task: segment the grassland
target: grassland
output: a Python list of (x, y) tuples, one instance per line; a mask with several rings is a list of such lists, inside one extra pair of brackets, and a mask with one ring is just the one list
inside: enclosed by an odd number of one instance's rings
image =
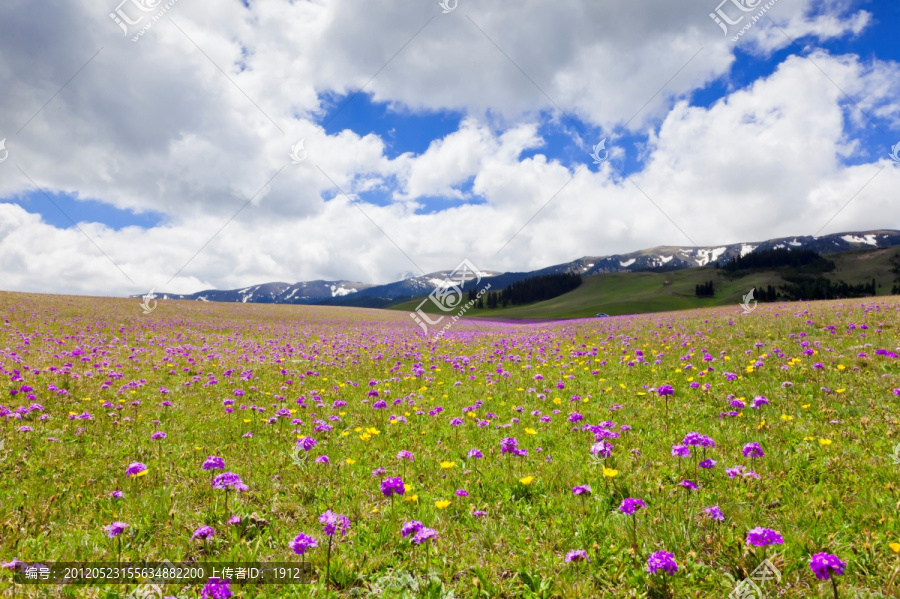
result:
[[(749, 316), (724, 308), (552, 323), (514, 325), (475, 320), (458, 322), (440, 341), (425, 337), (405, 313), (358, 309), (164, 301), (146, 316), (137, 301), (0, 293), (0, 432), (5, 447), (0, 452), (0, 592), (16, 596), (135, 597), (136, 585), (40, 587), (12, 582), (13, 557), (27, 564), (61, 561), (308, 562), (314, 571), (311, 584), (259, 586), (229, 583), (234, 597), (449, 597), (600, 598), (726, 597), (767, 557), (781, 575), (765, 592), (787, 598), (832, 597), (831, 582), (818, 580), (808, 566), (812, 554), (828, 551), (847, 564), (836, 580), (839, 597), (896, 596), (899, 548), (897, 471), (900, 304), (896, 298), (762, 305)], [(659, 550), (672, 553), (677, 572), (648, 574), (648, 559)], [(227, 493), (211, 483), (226, 470), (238, 475), (248, 489)], [(776, 531), (784, 542), (760, 548), (748, 542), (757, 526)], [(347, 516), (349, 528), (330, 537), (320, 518), (329, 511)], [(164, 596), (201, 597), (204, 585), (168, 584)], [(290, 544), (302, 533), (318, 542), (300, 557)], [(385, 481), (400, 477), (402, 494), (385, 495)], [(621, 511), (629, 497), (646, 504), (632, 516)], [(403, 536), (410, 522), (419, 522), (430, 534)], [(203, 470), (210, 456), (222, 458), (225, 470)], [(107, 529), (114, 521), (128, 525), (113, 539)], [(128, 475), (128, 466), (144, 463), (147, 475)], [(195, 537), (204, 526), (215, 532), (206, 541)], [(689, 445), (694, 432), (713, 443)], [(707, 515), (717, 505), (723, 521)], [(747, 451), (758, 442), (761, 458)]]

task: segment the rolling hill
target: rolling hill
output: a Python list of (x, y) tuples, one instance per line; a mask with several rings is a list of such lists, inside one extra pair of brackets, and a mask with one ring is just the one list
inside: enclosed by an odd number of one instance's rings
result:
[[(785, 277), (798, 274), (798, 269), (787, 267), (769, 270), (753, 271), (738, 277), (731, 277), (722, 269), (713, 265), (667, 272), (618, 272), (585, 276), (582, 285), (573, 291), (549, 300), (529, 305), (492, 309), (470, 309), (465, 316), (517, 319), (559, 319), (592, 317), (599, 313), (614, 315), (632, 314), (728, 305), (738, 305), (751, 288), (761, 289), (771, 285), (777, 288), (787, 283)], [(846, 252), (827, 256), (835, 263), (835, 270), (821, 275), (833, 281), (841, 280), (853, 284), (867, 283), (875, 279), (879, 295), (889, 295), (894, 281), (891, 259), (900, 259), (900, 247)], [(715, 297), (701, 299), (695, 295), (695, 286), (711, 280), (715, 283)], [(425, 296), (410, 301), (398, 302), (388, 307), (395, 310), (415, 311)], [(423, 311), (435, 314), (441, 313), (432, 303), (426, 302), (422, 307)]]

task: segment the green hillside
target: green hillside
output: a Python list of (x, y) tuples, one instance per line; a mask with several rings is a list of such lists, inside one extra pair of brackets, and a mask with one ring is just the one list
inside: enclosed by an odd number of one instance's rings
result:
[[(677, 310), (733, 304), (737, 305), (751, 288), (761, 289), (771, 285), (777, 288), (786, 283), (783, 277), (798, 272), (788, 267), (748, 274), (737, 278), (730, 277), (722, 270), (711, 266), (663, 273), (643, 272), (624, 272), (603, 274), (585, 277), (581, 286), (570, 292), (550, 300), (528, 305), (494, 309), (469, 309), (465, 316), (485, 316), (515, 319), (562, 319), (594, 316), (598, 313), (618, 315)], [(826, 256), (836, 264), (835, 271), (822, 275), (834, 281), (841, 280), (851, 284), (867, 283), (875, 279), (879, 295), (889, 295), (896, 275), (891, 271), (891, 259), (900, 255), (900, 247), (849, 252)], [(715, 296), (711, 298), (698, 298), (695, 294), (695, 286), (710, 280), (714, 282)], [(424, 297), (391, 305), (389, 309), (411, 311), (416, 309)], [(441, 313), (431, 302), (427, 302), (421, 307), (427, 313)]]

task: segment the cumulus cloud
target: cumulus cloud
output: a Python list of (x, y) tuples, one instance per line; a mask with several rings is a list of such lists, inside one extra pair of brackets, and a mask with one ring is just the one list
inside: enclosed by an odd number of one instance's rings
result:
[[(688, 103), (690, 93), (729, 75), (736, 48), (707, 16), (715, 7), (705, 0), (608, 5), (574, 0), (479, 4), (461, 0), (457, 11), (445, 16), (434, 3), (376, 1), (242, 2), (227, 0), (199, 3), (180, 0), (135, 44), (108, 18), (117, 3), (101, 7), (89, 0), (32, 4), (16, 0), (0, 6), (0, 86), (5, 96), (0, 128), (11, 157), (0, 166), (0, 199), (10, 199), (39, 187), (137, 212), (160, 212), (166, 217), (158, 227), (113, 229), (98, 223), (79, 223), (81, 229), (53, 227), (19, 205), (0, 202), (0, 255), (7, 289), (112, 294), (144, 292), (151, 287), (177, 292), (319, 278), (387, 282), (398, 272), (449, 268), (466, 256), (485, 269), (520, 270), (565, 261), (586, 254), (618, 253), (659, 244), (721, 243), (805, 232), (848, 200), (887, 160), (876, 157), (850, 167), (843, 159), (858, 147), (854, 131), (867, 125), (867, 116), (897, 123), (897, 65), (850, 56), (790, 56), (771, 74), (705, 108)], [(352, 94), (361, 88), (375, 100), (412, 112), (458, 111), (464, 115), (458, 129), (434, 140), (423, 153), (389, 156), (378, 134), (343, 130), (327, 135), (318, 127), (334, 94)], [(771, 15), (788, 36), (824, 39), (859, 34), (871, 16), (839, 1), (815, 6), (807, 1), (778, 4)], [(549, 122), (585, 142), (566, 114), (595, 129), (646, 138), (645, 148), (614, 147), (608, 164), (549, 157), (541, 127)], [(828, 227), (843, 229), (889, 226), (888, 190), (897, 183), (896, 169), (886, 168)], [(766, 55), (790, 44), (778, 29), (760, 21), (741, 47)], [(287, 152), (303, 138), (309, 159), (294, 166)], [(640, 150), (644, 163), (626, 179), (618, 170)], [(374, 189), (388, 201), (368, 204), (361, 199)], [(437, 198), (444, 203), (425, 211), (422, 201)], [(841, 90), (859, 100), (859, 109), (849, 103)]]

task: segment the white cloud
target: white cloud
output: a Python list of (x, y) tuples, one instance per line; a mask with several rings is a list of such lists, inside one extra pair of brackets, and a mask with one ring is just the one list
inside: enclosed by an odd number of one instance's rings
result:
[[(180, 2), (136, 44), (127, 40), (107, 16), (110, 9), (88, 0), (57, 1), (34, 8), (14, 1), (0, 6), (0, 88), (3, 92), (0, 138), (7, 136), (10, 159), (0, 166), (0, 199), (34, 190), (17, 166), (43, 188), (93, 198), (119, 208), (164, 213), (166, 222), (149, 230), (84, 223), (81, 228), (136, 282), (133, 286), (78, 230), (53, 228), (18, 206), (0, 203), (0, 256), (6, 289), (89, 293), (188, 292), (206, 287), (235, 288), (271, 280), (345, 279), (380, 282), (415, 268), (391, 240), (425, 270), (447, 268), (467, 256), (483, 268), (520, 270), (568, 260), (586, 253), (611, 253), (687, 241), (630, 181), (622, 181), (606, 163), (597, 173), (545, 158), (539, 128), (543, 114), (561, 108), (604, 130), (625, 125), (636, 133), (651, 130), (644, 169), (632, 179), (698, 243), (717, 243), (799, 233), (851, 196), (876, 166), (843, 167), (841, 159), (857, 147), (846, 129), (866, 121), (810, 61), (792, 56), (772, 75), (708, 108), (690, 107), (682, 97), (729, 72), (736, 51), (707, 16), (713, 7), (705, 0), (612, 4), (577, 1), (476, 4), (464, 1), (448, 16), (431, 2), (254, 2), (248, 10), (237, 1)], [(313, 121), (327, 92), (352, 93), (362, 86), (377, 99), (410, 110), (460, 110), (465, 116), (458, 130), (434, 141), (421, 155), (386, 156), (384, 141), (374, 134), (318, 134)], [(897, 122), (897, 66), (817, 53), (811, 57), (872, 116)], [(833, 2), (809, 18), (810, 1), (779, 3), (774, 17), (791, 37), (814, 35), (821, 39), (856, 34), (869, 23), (870, 15)], [(881, 217), (894, 215), (886, 199), (897, 169), (887, 169), (832, 224), (840, 230), (874, 226), (862, 207), (879, 207)], [(761, 22), (744, 38), (743, 45), (763, 54), (785, 46), (784, 35)], [(377, 188), (399, 201), (389, 206), (357, 205), (335, 193), (331, 180), (351, 196)], [(169, 284), (168, 279), (253, 196), (253, 201)], [(100, 47), (102, 51), (17, 135), (18, 131)], [(302, 137), (310, 159), (292, 166), (287, 151)], [(447, 197), (445, 209), (422, 215), (419, 198)], [(498, 255), (497, 250), (561, 188), (559, 195)], [(469, 180), (484, 203), (470, 205), (460, 189)], [(616, 148), (610, 155), (617, 163), (634, 148)]]

